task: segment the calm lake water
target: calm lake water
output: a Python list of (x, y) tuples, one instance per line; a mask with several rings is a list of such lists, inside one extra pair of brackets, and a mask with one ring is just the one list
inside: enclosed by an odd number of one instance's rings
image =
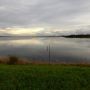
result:
[(73, 39), (69, 38), (53, 37), (39, 37), (35, 38), (27, 37), (0, 37), (0, 56), (5, 56), (12, 55), (16, 56), (23, 57), (27, 58), (33, 61), (34, 63), (34, 61), (38, 61), (39, 63), (39, 61), (51, 63), (90, 63), (90, 39), (81, 39), (75, 38), (77, 39), (71, 38)]

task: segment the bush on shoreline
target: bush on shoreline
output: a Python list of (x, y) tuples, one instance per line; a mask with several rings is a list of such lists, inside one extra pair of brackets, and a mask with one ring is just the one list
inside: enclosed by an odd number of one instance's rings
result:
[(6, 64), (10, 65), (23, 64), (30, 64), (30, 61), (22, 58), (19, 58), (15, 56), (6, 56), (8, 57), (2, 56), (4, 57), (0, 57), (0, 64)]
[(9, 62), (8, 60), (7, 64), (12, 65), (17, 64), (18, 60), (18, 58), (14, 56), (9, 56)]

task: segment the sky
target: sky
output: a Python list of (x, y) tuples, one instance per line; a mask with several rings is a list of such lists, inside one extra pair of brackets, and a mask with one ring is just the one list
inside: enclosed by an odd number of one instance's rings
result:
[(85, 33), (83, 34), (90, 33), (90, 0), (0, 0), (0, 35), (61, 35), (74, 34), (78, 34)]

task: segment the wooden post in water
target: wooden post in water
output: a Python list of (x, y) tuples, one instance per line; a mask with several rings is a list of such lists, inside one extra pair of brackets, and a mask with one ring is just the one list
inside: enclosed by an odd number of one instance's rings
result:
[(48, 48), (49, 56), (49, 63), (50, 65), (51, 57), (50, 47), (50, 43)]
[(48, 56), (48, 64), (51, 64), (51, 50), (49, 49), (51, 49), (50, 45), (50, 41), (47, 46), (47, 50)]

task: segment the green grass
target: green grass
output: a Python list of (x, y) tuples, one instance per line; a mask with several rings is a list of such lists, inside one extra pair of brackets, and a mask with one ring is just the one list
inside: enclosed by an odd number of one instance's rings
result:
[(90, 67), (76, 66), (72, 66), (56, 65), (0, 65), (0, 90), (90, 90)]

